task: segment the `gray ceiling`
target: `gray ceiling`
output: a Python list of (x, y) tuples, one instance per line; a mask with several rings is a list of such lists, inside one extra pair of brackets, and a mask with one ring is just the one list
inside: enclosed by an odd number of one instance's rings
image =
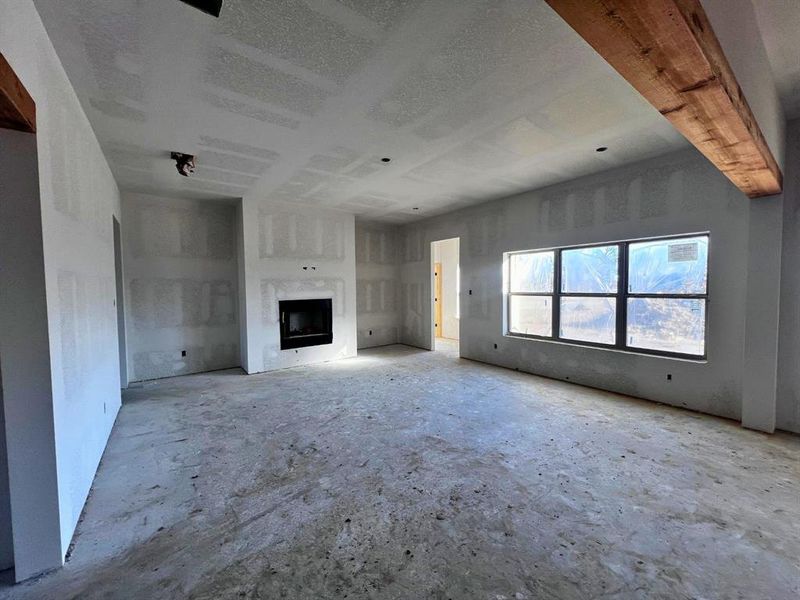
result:
[[(49, 33), (108, 158), (121, 189), (178, 197), (209, 198), (240, 197), (249, 191), (270, 200), (342, 209), (367, 218), (401, 222), (560, 181), (669, 151), (687, 145), (672, 127), (540, 0), (226, 0), (220, 19), (214, 19), (176, 0), (34, 0)], [(170, 149), (199, 155), (197, 173), (189, 179), (179, 177), (168, 157)], [(597, 146), (609, 146), (607, 153), (594, 152)]]

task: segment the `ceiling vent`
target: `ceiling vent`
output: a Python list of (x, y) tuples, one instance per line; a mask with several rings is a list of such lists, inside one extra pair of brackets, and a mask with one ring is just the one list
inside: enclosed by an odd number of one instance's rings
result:
[(223, 0), (180, 0), (183, 2), (199, 10), (215, 17), (219, 17), (223, 4)]

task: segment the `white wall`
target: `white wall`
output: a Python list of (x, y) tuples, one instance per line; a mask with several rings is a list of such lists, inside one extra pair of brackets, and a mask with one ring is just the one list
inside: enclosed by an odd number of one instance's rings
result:
[(137, 194), (123, 194), (123, 227), (125, 270), (124, 274), (127, 312), (128, 366), (131, 382), (239, 366), (238, 276), (237, 207), (230, 203), (173, 199)]
[[(247, 332), (246, 352), (243, 356), (243, 366), (248, 373), (252, 373), (355, 356), (357, 349), (356, 314), (355, 222), (353, 215), (313, 208), (272, 204), (255, 197), (245, 197), (242, 201)], [(333, 298), (333, 344), (280, 351), (280, 337), (278, 304), (281, 299)]]
[[(92, 129), (63, 70), (31, 0), (0, 0), (0, 49), (37, 104), (37, 142), (50, 358), (51, 362), (52, 410), (57, 468), (59, 528), (55, 535), (62, 559), (67, 550), (120, 404), (120, 385), (116, 325), (112, 215), (120, 216), (119, 192)], [(58, 566), (61, 560), (42, 553), (35, 565), (15, 557), (18, 578), (28, 577), (48, 566)]]
[(2, 365), (0, 356), (0, 571), (13, 567), (13, 553), (12, 518), (10, 500), (10, 491), (8, 483), (8, 460), (6, 448), (5, 421), (3, 403), (2, 374)]
[(458, 238), (438, 241), (433, 243), (434, 263), (441, 263), (442, 269), (441, 277), (442, 299), (442, 322), (441, 337), (457, 340), (459, 339), (459, 329), (458, 306), (459, 297), (458, 282), (459, 254), (459, 242)]
[(21, 573), (33, 574), (61, 561), (60, 523), (48, 322), (37, 151), (35, 137), (30, 134), (0, 129), (0, 262), (0, 367), (3, 371), (3, 405), (11, 519), (11, 529), (4, 528), (4, 537), (11, 532), (18, 579)]
[[(750, 201), (694, 149), (488, 203), (406, 226), (402, 236), (401, 267), (403, 310), (402, 342), (421, 347), (430, 346), (430, 241), (461, 236), (461, 356), (732, 418), (742, 418), (742, 381)], [(697, 232), (710, 231), (708, 360), (702, 363), (558, 343), (504, 337), (503, 333), (502, 257), (508, 251)]]
[(359, 349), (399, 343), (400, 317), (398, 242), (399, 228), (393, 225), (356, 221), (355, 228), (357, 290), (357, 332)]
[(772, 71), (756, 17), (752, 2), (762, 2), (771, 0), (702, 0), (702, 4), (722, 48), (769, 147), (782, 170), (785, 166), (785, 118)]
[(783, 237), (783, 254), (781, 283), (779, 357), (778, 366), (778, 387), (776, 417), (777, 427), (783, 429), (800, 433), (800, 119), (789, 122), (787, 140), (787, 169), (784, 194)]

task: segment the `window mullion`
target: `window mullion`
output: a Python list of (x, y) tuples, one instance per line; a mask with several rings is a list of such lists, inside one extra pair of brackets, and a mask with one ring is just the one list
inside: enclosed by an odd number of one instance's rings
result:
[(628, 282), (628, 243), (624, 242), (619, 245), (618, 255), (619, 259), (617, 310), (617, 346), (623, 348), (627, 348), (627, 304)]
[(554, 261), (554, 271), (553, 294), (552, 336), (553, 339), (560, 339), (560, 307), (561, 285), (561, 249), (555, 250)]

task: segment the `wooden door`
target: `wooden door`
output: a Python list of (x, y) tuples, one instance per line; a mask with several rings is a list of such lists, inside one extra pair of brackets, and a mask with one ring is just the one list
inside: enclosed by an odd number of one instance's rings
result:
[(442, 268), (441, 263), (434, 263), (434, 314), (435, 336), (438, 337), (442, 337)]

